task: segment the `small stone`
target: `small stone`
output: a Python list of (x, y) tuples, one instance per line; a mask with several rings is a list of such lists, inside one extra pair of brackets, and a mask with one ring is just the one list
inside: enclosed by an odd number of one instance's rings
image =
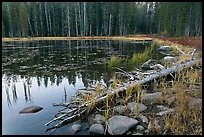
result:
[(96, 114), (95, 116), (95, 120), (97, 124), (103, 124), (105, 121), (105, 117), (99, 114)]
[[(128, 102), (127, 108), (131, 110), (132, 113), (134, 113), (136, 108), (136, 103), (134, 102), (130, 102), (129, 104)], [(138, 111), (139, 113), (145, 111), (147, 108), (148, 107), (143, 104), (139, 103), (138, 106)]]
[(157, 105), (156, 107), (163, 111), (170, 109), (168, 108), (163, 105)]
[(178, 59), (175, 57), (170, 56), (166, 56), (165, 58), (164, 56), (164, 61), (169, 62), (176, 62)]
[(140, 125), (139, 124), (136, 128), (136, 129), (141, 131), (144, 130), (144, 127)]
[(167, 113), (171, 113), (175, 111), (174, 109), (170, 109), (156, 113), (157, 116), (161, 116), (167, 114)]
[(126, 106), (117, 106), (113, 107), (113, 110), (118, 113), (121, 114), (125, 112), (126, 110)]
[(154, 101), (158, 99), (159, 99), (159, 97), (163, 94), (160, 92), (156, 92), (154, 93), (150, 93), (142, 94), (141, 96), (141, 100), (148, 101), (152, 101), (153, 100)]
[(76, 132), (81, 130), (81, 125), (79, 124), (76, 124), (72, 125), (72, 129), (75, 133)]
[(92, 126), (91, 124), (90, 130), (90, 134), (95, 135), (103, 135), (104, 133), (104, 127), (100, 124), (93, 124)]
[(147, 117), (140, 114), (139, 117), (142, 121), (144, 123), (148, 123), (148, 121)]
[(171, 51), (173, 49), (169, 46), (162, 46), (156, 49), (159, 51)]
[(127, 135), (131, 135), (132, 134), (129, 130), (126, 134)]
[(133, 134), (131, 135), (143, 135), (143, 134), (138, 132)]

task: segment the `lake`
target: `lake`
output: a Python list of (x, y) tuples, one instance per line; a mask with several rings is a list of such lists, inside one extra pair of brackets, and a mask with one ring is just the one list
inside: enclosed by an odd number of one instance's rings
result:
[[(135, 53), (143, 52), (143, 51), (151, 46), (151, 42), (145, 43), (130, 41), (93, 40), (53, 40), (51, 41), (37, 41), (15, 42), (3, 42), (2, 45), (2, 134), (6, 135), (10, 134), (12, 135), (27, 134), (31, 135), (36, 134), (44, 135), (50, 133), (46, 131), (48, 127), (44, 125), (53, 118), (62, 107), (53, 106), (53, 103), (69, 102), (71, 96), (74, 96), (79, 89), (86, 88), (97, 82), (103, 82), (105, 85), (112, 76), (112, 72), (108, 70), (106, 63), (109, 58), (113, 55), (117, 55), (122, 58), (126, 58), (130, 57)], [(31, 105), (36, 105), (44, 108), (39, 112), (30, 114), (19, 114), (19, 110)], [(52, 134), (60, 134), (65, 135), (74, 134), (71, 129), (72, 123), (55, 130)], [(82, 130), (75, 134), (89, 134), (88, 126), (88, 122), (82, 122)], [(156, 59), (163, 58), (158, 54), (154, 54)], [(128, 69), (123, 66), (124, 70)]]

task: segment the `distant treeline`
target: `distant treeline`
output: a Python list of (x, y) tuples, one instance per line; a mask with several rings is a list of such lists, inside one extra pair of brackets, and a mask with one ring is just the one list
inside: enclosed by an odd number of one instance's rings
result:
[(172, 36), (198, 36), (202, 35), (202, 2), (2, 2), (2, 37), (12, 37), (45, 36), (111, 36), (118, 35), (143, 34), (158, 34)]

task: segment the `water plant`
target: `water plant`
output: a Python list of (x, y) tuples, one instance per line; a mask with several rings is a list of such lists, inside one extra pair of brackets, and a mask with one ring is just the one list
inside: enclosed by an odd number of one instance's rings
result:
[(115, 55), (111, 56), (110, 60), (107, 62), (109, 70), (110, 69), (112, 69), (112, 67), (116, 67), (119, 66), (120, 62), (121, 64), (121, 58)]

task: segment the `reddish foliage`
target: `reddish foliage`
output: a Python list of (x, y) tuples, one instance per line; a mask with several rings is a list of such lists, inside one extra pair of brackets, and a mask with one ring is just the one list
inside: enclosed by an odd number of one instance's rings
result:
[(157, 36), (156, 38), (163, 40), (168, 41), (179, 44), (184, 45), (189, 45), (187, 46), (193, 47), (200, 51), (202, 51), (202, 36), (198, 37), (184, 37), (170, 38), (162, 38)]

